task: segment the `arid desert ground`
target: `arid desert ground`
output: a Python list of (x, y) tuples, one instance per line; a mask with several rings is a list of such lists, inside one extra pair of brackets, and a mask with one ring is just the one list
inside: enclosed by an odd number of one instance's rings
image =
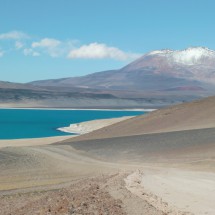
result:
[[(14, 214), (18, 215), (33, 214), (43, 215), (48, 214), (133, 214), (160, 215), (168, 214), (175, 215), (182, 214), (215, 215), (215, 208), (214, 204), (215, 192), (215, 97), (210, 97), (199, 101), (177, 105), (152, 112), (147, 115), (140, 116), (104, 124), (94, 130), (92, 125), (92, 132), (73, 137), (61, 137), (27, 140), (0, 141), (0, 214), (5, 215)], [(88, 121), (87, 130), (89, 131), (90, 124)]]

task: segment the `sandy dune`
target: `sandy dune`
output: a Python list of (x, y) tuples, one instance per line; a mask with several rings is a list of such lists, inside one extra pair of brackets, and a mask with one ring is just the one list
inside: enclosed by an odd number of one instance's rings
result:
[(104, 173), (108, 173), (111, 169), (114, 173), (114, 170), (118, 171), (118, 167), (117, 165), (105, 163), (91, 158), (85, 154), (75, 150), (69, 146), (38, 146), (34, 147), (8, 147), (0, 150), (0, 191), (2, 191), (40, 186), (45, 186), (62, 183), (69, 182), (82, 178), (90, 177)]
[(188, 130), (206, 128), (215, 127), (215, 97), (210, 97), (205, 99), (188, 103), (172, 106), (168, 108), (163, 109), (152, 112), (146, 115), (139, 116), (117, 123), (114, 125), (100, 129), (89, 134), (86, 134), (75, 138), (71, 141), (85, 140), (94, 139), (109, 138), (113, 137), (126, 136), (139, 135), (149, 133), (157, 133), (175, 131)]
[(71, 140), (68, 140), (63, 143), (71, 146), (77, 150), (85, 151), (89, 155), (97, 159), (101, 159), (110, 162), (141, 165), (142, 164), (152, 164), (170, 166), (189, 166), (193, 168), (200, 168), (203, 170), (215, 171), (215, 128), (209, 128), (207, 129), (199, 129), (182, 131), (161, 133), (129, 136), (127, 137), (115, 137), (111, 138), (90, 140), (74, 142), (68, 142)]

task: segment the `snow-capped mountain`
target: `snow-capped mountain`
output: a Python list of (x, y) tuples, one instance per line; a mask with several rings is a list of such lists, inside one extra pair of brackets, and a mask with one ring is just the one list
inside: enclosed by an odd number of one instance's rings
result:
[(192, 47), (184, 50), (168, 50), (168, 49), (152, 51), (144, 55), (140, 58), (119, 70), (115, 70), (95, 73), (81, 77), (52, 80), (48, 80), (33, 82), (34, 85), (55, 86), (93, 88), (117, 90), (124, 90), (161, 91), (170, 89), (173, 90), (185, 90), (190, 91), (214, 89), (215, 87), (215, 51), (202, 47)]
[(207, 48), (201, 47), (192, 47), (194, 48), (189, 48), (181, 51), (177, 50), (178, 51), (168, 50), (162, 50), (150, 52), (148, 55), (154, 56), (158, 55), (159, 56), (165, 57), (171, 62), (172, 62), (184, 65), (194, 65), (203, 64), (205, 60), (210, 59), (214, 59), (215, 57), (215, 51), (211, 50)]
[(151, 73), (157, 74), (170, 75), (170, 76), (184, 79), (189, 80), (195, 80), (201, 82), (209, 83), (211, 84), (215, 84), (215, 51), (204, 47), (193, 47), (183, 50), (178, 50), (174, 51), (169, 49), (153, 51), (146, 54), (142, 57), (124, 68), (126, 71), (130, 71), (138, 69), (139, 70), (149, 67), (153, 68)]

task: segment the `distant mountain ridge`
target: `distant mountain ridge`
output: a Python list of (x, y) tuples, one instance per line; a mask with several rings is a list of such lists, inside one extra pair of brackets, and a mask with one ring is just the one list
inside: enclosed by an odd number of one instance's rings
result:
[(166, 49), (149, 52), (133, 62), (118, 70), (110, 70), (91, 74), (80, 77), (76, 77), (36, 81), (25, 84), (6, 82), (0, 82), (0, 106), (39, 107), (61, 107), (84, 108), (137, 108), (146, 107), (150, 108), (161, 107), (173, 104), (185, 102), (204, 97), (210, 96), (215, 94), (215, 51), (202, 47), (194, 47), (179, 51), (175, 51)]
[(161, 91), (171, 89), (179, 90), (181, 89), (189, 91), (200, 89), (207, 90), (215, 90), (215, 51), (202, 47), (193, 47), (181, 51), (165, 50), (159, 50), (150, 52), (144, 55), (140, 58), (119, 70), (113, 70), (95, 73), (81, 77), (67, 78), (52, 80), (35, 81), (30, 83), (36, 86), (65, 86), (70, 87), (91, 88), (111, 90), (133, 90), (156, 91)]
[(4, 81), (0, 81), (0, 88), (3, 89), (29, 89), (38, 90), (41, 88), (30, 84), (26, 84), (16, 83)]

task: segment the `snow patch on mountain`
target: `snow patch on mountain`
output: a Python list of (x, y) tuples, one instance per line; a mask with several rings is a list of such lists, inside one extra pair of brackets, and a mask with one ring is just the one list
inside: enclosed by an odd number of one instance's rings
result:
[(165, 49), (161, 50), (157, 50), (153, 51), (148, 54), (149, 56), (152, 55), (161, 55), (166, 56), (164, 55), (172, 53), (175, 51), (168, 49)]
[(175, 62), (187, 65), (190, 65), (201, 64), (203, 59), (208, 58), (215, 58), (215, 52), (206, 48), (199, 47), (195, 48), (189, 48), (185, 50), (173, 52), (172, 57)]
[(155, 55), (160, 56), (167, 57), (169, 61), (174, 63), (186, 65), (195, 65), (200, 64), (202, 63), (204, 59), (210, 59), (214, 58), (215, 60), (215, 51), (211, 50), (207, 48), (201, 47), (193, 47), (183, 50), (177, 50), (175, 51), (166, 49), (164, 50), (159, 50), (150, 52), (148, 55)]

